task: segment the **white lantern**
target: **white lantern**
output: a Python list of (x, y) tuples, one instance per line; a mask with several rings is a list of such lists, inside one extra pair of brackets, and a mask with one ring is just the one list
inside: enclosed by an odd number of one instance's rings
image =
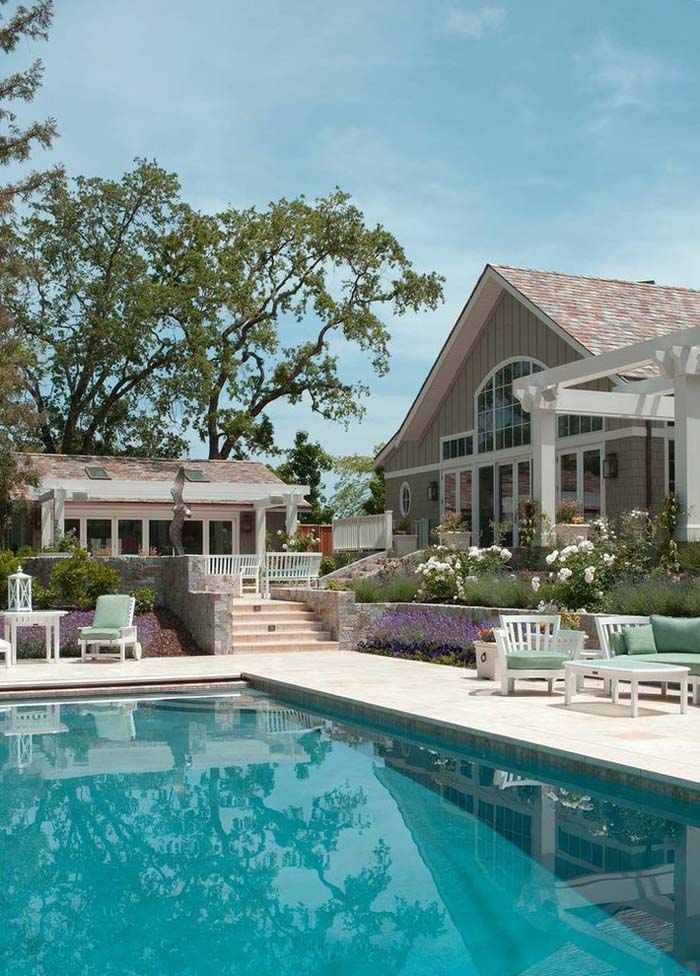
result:
[(32, 612), (32, 576), (23, 572), (20, 566), (17, 572), (8, 577), (8, 610), (13, 611)]

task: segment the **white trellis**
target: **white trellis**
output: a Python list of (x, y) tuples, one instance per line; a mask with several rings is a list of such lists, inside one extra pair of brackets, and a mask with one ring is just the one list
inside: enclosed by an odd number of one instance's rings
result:
[[(676, 493), (683, 509), (679, 532), (682, 541), (700, 541), (700, 326), (688, 329), (636, 343), (597, 356), (539, 372), (514, 383), (513, 391), (531, 415), (533, 454), (533, 494), (547, 520), (554, 525), (556, 498), (556, 414), (579, 414), (651, 421), (675, 421)], [(606, 377), (613, 380), (615, 387), (611, 392), (576, 389), (581, 386)], [(621, 377), (650, 366), (660, 369), (662, 375), (625, 381)]]

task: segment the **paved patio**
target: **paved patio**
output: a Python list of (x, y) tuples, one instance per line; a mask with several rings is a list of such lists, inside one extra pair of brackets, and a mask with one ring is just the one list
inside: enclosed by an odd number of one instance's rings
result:
[(10, 669), (0, 668), (0, 697), (36, 692), (38, 696), (63, 689), (138, 686), (184, 682), (203, 683), (247, 678), (255, 682), (329, 697), (355, 709), (365, 705), (367, 718), (377, 708), (391, 721), (392, 715), (406, 721), (425, 720), (453, 731), (462, 729), (484, 735), (494, 742), (506, 740), (534, 749), (542, 757), (555, 755), (578, 763), (583, 759), (636, 776), (641, 773), (654, 780), (690, 788), (700, 787), (700, 708), (690, 706), (688, 715), (679, 715), (677, 697), (663, 700), (652, 688), (640, 696), (640, 718), (630, 719), (627, 698), (616, 706), (591, 688), (565, 709), (561, 682), (554, 696), (543, 693), (541, 684), (504, 699), (493, 683), (478, 680), (472, 671), (350, 652), (301, 652), (179, 658), (156, 658), (120, 663), (109, 661), (83, 663), (69, 659), (58, 664), (27, 662)]

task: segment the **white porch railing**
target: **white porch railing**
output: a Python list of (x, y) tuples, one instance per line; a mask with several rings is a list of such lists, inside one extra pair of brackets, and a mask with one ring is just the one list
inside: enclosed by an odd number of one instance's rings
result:
[(242, 587), (252, 582), (257, 593), (259, 589), (259, 580), (264, 557), (260, 554), (215, 555), (207, 557), (207, 575), (222, 576), (240, 576)]
[(386, 550), (392, 548), (393, 530), (392, 512), (388, 511), (380, 515), (352, 517), (348, 518), (334, 519), (332, 525), (332, 547), (334, 552), (341, 551)]

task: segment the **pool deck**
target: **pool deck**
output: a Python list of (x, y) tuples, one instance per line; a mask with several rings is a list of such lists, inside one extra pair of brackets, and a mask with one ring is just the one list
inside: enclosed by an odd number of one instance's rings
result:
[(689, 707), (687, 716), (679, 714), (678, 697), (662, 699), (654, 689), (640, 692), (639, 717), (632, 720), (623, 684), (621, 703), (615, 706), (592, 687), (576, 697), (571, 707), (564, 706), (562, 681), (551, 697), (541, 690), (543, 685), (525, 681), (516, 695), (501, 697), (498, 685), (477, 679), (474, 671), (349, 652), (314, 652), (246, 654), (181, 658), (154, 658), (120, 663), (111, 661), (89, 662), (68, 659), (57, 664), (30, 661), (8, 669), (0, 667), (0, 700), (38, 699), (54, 693), (90, 693), (111, 688), (171, 686), (184, 682), (200, 685), (245, 679), (266, 690), (302, 699), (309, 704), (341, 709), (356, 718), (387, 721), (418, 732), (432, 726), (456, 740), (461, 734), (484, 736), (492, 743), (519, 747), (540, 758), (603, 767), (637, 779), (640, 775), (660, 786), (690, 790), (700, 788), (700, 707)]

